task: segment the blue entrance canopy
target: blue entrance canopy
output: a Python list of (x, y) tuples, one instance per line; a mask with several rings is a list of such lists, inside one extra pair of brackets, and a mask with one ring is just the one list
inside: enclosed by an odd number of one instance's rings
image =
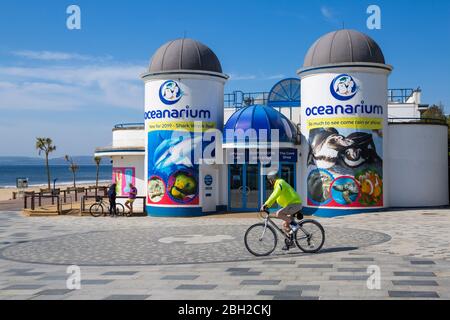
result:
[(227, 137), (226, 130), (242, 130), (245, 132), (250, 129), (254, 129), (256, 132), (256, 137), (260, 142), (260, 130), (267, 130), (267, 142), (271, 142), (272, 138), (270, 134), (271, 130), (278, 129), (279, 133), (279, 143), (295, 143), (297, 134), (297, 129), (293, 123), (285, 116), (271, 107), (260, 105), (253, 105), (239, 109), (233, 114), (224, 126), (224, 142), (231, 144), (238, 142), (236, 136), (234, 136), (233, 141), (227, 141)]

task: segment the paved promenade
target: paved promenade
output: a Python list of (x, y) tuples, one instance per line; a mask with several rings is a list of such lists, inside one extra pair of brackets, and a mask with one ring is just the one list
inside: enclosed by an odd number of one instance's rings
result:
[[(243, 235), (248, 226), (258, 221), (256, 214), (239, 218), (156, 219), (147, 217), (127, 218), (56, 217), (48, 218), (28, 218), (15, 211), (0, 211), (0, 299), (225, 299), (229, 300), (250, 299), (413, 299), (450, 299), (450, 209), (429, 209), (425, 210), (393, 211), (318, 220), (325, 226), (327, 238), (322, 252), (314, 255), (303, 254), (296, 249), (285, 253), (281, 251), (282, 242), (271, 257), (257, 259), (246, 251), (243, 242)], [(79, 265), (81, 272), (81, 290), (67, 290), (66, 282), (69, 276), (66, 268), (71, 265)], [(380, 288), (367, 288), (368, 268), (380, 270)]]

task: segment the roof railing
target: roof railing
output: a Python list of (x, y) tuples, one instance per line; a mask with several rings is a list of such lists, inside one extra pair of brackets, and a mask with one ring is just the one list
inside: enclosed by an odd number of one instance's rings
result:
[(400, 89), (388, 89), (388, 100), (389, 102), (398, 103), (406, 103), (417, 90), (416, 90), (409, 88), (402, 88)]
[(122, 123), (120, 124), (116, 124), (114, 127), (114, 129), (125, 129), (130, 128), (143, 127), (146, 125), (143, 123)]
[(266, 105), (268, 101), (269, 96), (269, 92), (251, 92), (245, 93), (241, 91), (235, 91), (231, 93), (226, 93), (224, 96), (224, 108), (238, 108), (245, 107), (251, 105), (255, 105), (259, 104)]
[[(267, 104), (269, 97), (270, 92), (249, 92), (235, 91), (231, 93), (226, 93), (224, 96), (224, 108), (232, 108), (236, 109), (250, 105), (257, 104)], [(394, 103), (406, 103), (412, 96), (416, 92), (421, 89), (403, 88), (395, 88), (393, 89), (388, 89), (388, 101)]]
[(417, 123), (424, 124), (432, 124), (447, 125), (447, 121), (446, 119), (428, 118), (412, 117), (410, 118), (406, 117), (391, 117), (393, 118), (388, 118), (388, 122), (390, 123), (401, 124), (419, 124)]

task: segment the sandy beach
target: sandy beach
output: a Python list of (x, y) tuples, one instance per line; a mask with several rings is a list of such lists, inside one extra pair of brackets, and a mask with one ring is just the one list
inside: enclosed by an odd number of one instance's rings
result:
[[(5, 201), (13, 199), (13, 192), (18, 192), (18, 188), (1, 188), (0, 186), (0, 201)], [(26, 191), (33, 191), (37, 192), (41, 189), (47, 188), (47, 185), (39, 185), (37, 186), (33, 186), (26, 189)], [(78, 186), (76, 187), (84, 187), (93, 186), (96, 184), (94, 183), (81, 183), (76, 185)], [(58, 185), (57, 183), (56, 188), (65, 189), (73, 186), (70, 184), (64, 184)], [(103, 182), (99, 182), (99, 186), (107, 186), (108, 184), (109, 183)]]

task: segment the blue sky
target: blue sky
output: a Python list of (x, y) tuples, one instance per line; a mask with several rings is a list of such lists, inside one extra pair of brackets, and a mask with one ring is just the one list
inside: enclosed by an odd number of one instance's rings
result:
[[(431, 104), (442, 102), (450, 114), (450, 1), (443, 0), (427, 1), (367, 1), (235, 0), (220, 1), (190, 0), (179, 1), (99, 0), (57, 0), (2, 0), (0, 4), (0, 134), (0, 155), (35, 155), (34, 140), (36, 136), (48, 136), (53, 138), (59, 150), (54, 154), (89, 155), (98, 146), (111, 144), (111, 127), (118, 122), (143, 122), (143, 85), (138, 76), (145, 70), (154, 51), (167, 41), (187, 35), (208, 45), (215, 51), (221, 61), (225, 73), (232, 76), (226, 87), (226, 93), (237, 89), (245, 91), (268, 91), (274, 83), (284, 77), (295, 76), (310, 45), (323, 34), (344, 27), (366, 32), (377, 41), (383, 49), (387, 62), (396, 68), (389, 80), (389, 88), (415, 88), (419, 86), (423, 89), (423, 102)], [(71, 3), (81, 6), (82, 30), (71, 31), (66, 28), (66, 9)], [(366, 9), (372, 3), (381, 7), (382, 30), (368, 30)]]

